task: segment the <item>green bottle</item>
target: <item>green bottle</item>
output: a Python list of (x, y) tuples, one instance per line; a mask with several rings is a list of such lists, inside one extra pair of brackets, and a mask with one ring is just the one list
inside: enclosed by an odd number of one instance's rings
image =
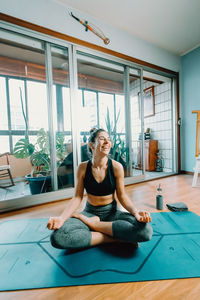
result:
[(158, 188), (157, 188), (156, 203), (156, 207), (158, 210), (162, 210), (163, 208), (163, 198), (161, 185), (160, 183)]

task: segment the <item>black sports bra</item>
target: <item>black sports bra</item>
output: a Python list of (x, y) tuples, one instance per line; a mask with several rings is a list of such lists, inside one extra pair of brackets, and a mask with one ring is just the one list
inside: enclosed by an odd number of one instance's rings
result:
[(91, 160), (88, 161), (85, 175), (84, 182), (84, 186), (87, 192), (87, 193), (98, 196), (102, 196), (109, 195), (114, 193), (116, 188), (116, 179), (114, 175), (113, 164), (112, 166), (112, 161), (109, 157), (108, 159), (108, 166), (107, 173), (103, 181), (99, 183), (96, 181), (92, 173), (92, 164)]

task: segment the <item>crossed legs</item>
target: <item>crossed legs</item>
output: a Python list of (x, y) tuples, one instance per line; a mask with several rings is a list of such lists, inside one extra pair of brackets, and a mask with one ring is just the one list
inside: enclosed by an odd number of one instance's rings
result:
[(142, 242), (150, 240), (152, 235), (152, 229), (150, 225), (145, 223), (141, 223), (136, 220), (133, 216), (128, 213), (117, 211), (111, 214), (106, 218), (101, 221), (99, 217), (87, 212), (83, 212), (83, 214), (74, 214), (74, 218), (69, 218), (60, 229), (54, 231), (51, 237), (51, 242), (54, 247), (59, 248), (82, 248), (96, 245), (104, 243), (109, 243), (117, 241), (122, 241), (137, 244), (137, 242)]
[(112, 222), (101, 222), (99, 217), (98, 216), (88, 217), (82, 214), (75, 214), (72, 216), (80, 220), (85, 224), (91, 229), (91, 246), (98, 245), (98, 244), (115, 242), (115, 239), (113, 238), (112, 227)]
[[(63, 249), (76, 249), (83, 248), (100, 244), (114, 242), (115, 240), (110, 236), (101, 232), (95, 231), (91, 228), (79, 218), (69, 218), (60, 229), (54, 231), (51, 235), (50, 240), (51, 238), (51, 243), (53, 247)], [(91, 223), (93, 223), (94, 219), (98, 219), (99, 218), (95, 216), (87, 219), (91, 219)], [(109, 222), (104, 222), (107, 223)]]

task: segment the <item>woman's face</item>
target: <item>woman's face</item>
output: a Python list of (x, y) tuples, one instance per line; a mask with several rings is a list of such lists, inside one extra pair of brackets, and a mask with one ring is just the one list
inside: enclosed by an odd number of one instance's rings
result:
[(100, 131), (98, 134), (94, 143), (92, 143), (92, 150), (96, 152), (96, 153), (100, 153), (106, 155), (108, 155), (112, 146), (112, 143), (109, 134), (105, 131)]

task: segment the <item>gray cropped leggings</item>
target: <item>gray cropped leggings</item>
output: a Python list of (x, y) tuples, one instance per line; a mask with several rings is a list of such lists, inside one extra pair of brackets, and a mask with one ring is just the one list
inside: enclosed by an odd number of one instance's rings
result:
[[(150, 240), (152, 236), (152, 228), (150, 224), (146, 223), (138, 222), (134, 216), (127, 212), (123, 212), (118, 210), (116, 201), (115, 199), (112, 203), (104, 206), (93, 206), (87, 202), (86, 206), (82, 213), (84, 215), (90, 217), (95, 216), (99, 216), (101, 221), (107, 221), (112, 223), (113, 238), (122, 241), (131, 243), (140, 242), (144, 242)], [(70, 218), (65, 221), (62, 227), (54, 231), (51, 235), (51, 240), (52, 246), (57, 248), (64, 249), (75, 249), (82, 248), (90, 246), (91, 242), (91, 231), (89, 227), (84, 223), (80, 220), (75, 218)]]

